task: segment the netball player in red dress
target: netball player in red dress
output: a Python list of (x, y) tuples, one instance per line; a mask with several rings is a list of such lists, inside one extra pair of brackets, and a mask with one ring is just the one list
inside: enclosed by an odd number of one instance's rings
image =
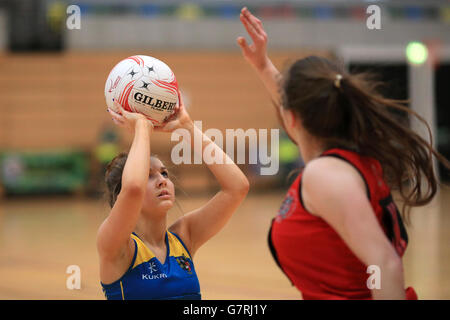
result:
[[(247, 62), (253, 67), (270, 93), (280, 120), (287, 133), (298, 147), (305, 165), (290, 188), (272, 225), (269, 235), (269, 245), (276, 261), (288, 278), (302, 293), (304, 299), (418, 299), (414, 289), (409, 287), (405, 290), (402, 260), (408, 241), (406, 230), (402, 221), (411, 207), (429, 203), (436, 193), (438, 182), (433, 174), (432, 153), (449, 168), (449, 162), (439, 154), (424, 140), (405, 126), (401, 125), (387, 110), (391, 108), (417, 116), (399, 103), (382, 97), (374, 90), (376, 84), (363, 75), (351, 75), (338, 65), (322, 57), (311, 56), (297, 61), (282, 76), (269, 59), (266, 52), (267, 36), (260, 21), (245, 8), (241, 12), (240, 19), (253, 41), (250, 46), (242, 36), (237, 41)], [(391, 196), (390, 188), (397, 188), (404, 204), (401, 216)], [(371, 282), (373, 269), (380, 282)]]

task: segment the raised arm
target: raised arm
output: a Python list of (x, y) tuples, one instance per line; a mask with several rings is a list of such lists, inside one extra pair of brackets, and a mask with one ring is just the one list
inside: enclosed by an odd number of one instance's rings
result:
[(135, 113), (130, 113), (124, 110), (117, 104), (117, 107), (121, 110), (122, 115), (109, 110), (114, 121), (117, 125), (127, 128), (134, 136), (130, 150), (123, 170), (121, 184), (120, 192), (110, 213), (100, 227), (97, 234), (97, 246), (99, 254), (102, 259), (111, 260), (117, 259), (125, 253), (130, 246), (131, 241), (130, 236), (135, 227), (141, 210), (150, 168), (150, 136), (153, 126), (143, 115)]
[(221, 189), (216, 195), (203, 206), (185, 215), (176, 221), (169, 229), (181, 236), (192, 256), (199, 247), (221, 230), (231, 217), (248, 193), (249, 183), (246, 177), (234, 162), (227, 156), (225, 152), (199, 130), (193, 123), (186, 111), (181, 101), (181, 105), (178, 118), (168, 123), (163, 130), (170, 131), (177, 129), (184, 129), (189, 133), (186, 137), (194, 150), (194, 136), (201, 136), (202, 145), (201, 152), (202, 156), (207, 147), (207, 154), (212, 154), (218, 163), (203, 158), (207, 165), (209, 170), (212, 172), (219, 184)]
[(281, 75), (270, 59), (267, 54), (267, 44), (268, 38), (262, 24), (261, 20), (252, 15), (248, 9), (245, 7), (241, 10), (240, 19), (242, 23), (253, 42), (251, 45), (247, 44), (245, 38), (241, 36), (237, 38), (237, 42), (241, 48), (244, 58), (254, 69), (262, 81), (269, 93), (275, 105), (280, 107), (281, 103), (279, 85), (281, 79)]
[[(246, 196), (249, 188), (249, 182), (242, 172), (222, 150), (196, 127), (192, 124), (189, 130), (192, 138), (196, 135), (202, 135), (202, 155), (206, 148), (210, 150), (214, 149), (214, 153), (220, 155), (219, 158), (223, 159), (223, 164), (213, 163), (207, 164), (208, 168), (214, 175), (221, 188), (217, 194), (203, 206), (183, 216), (179, 222), (184, 224), (184, 233), (186, 241), (189, 243), (189, 248), (192, 255), (196, 252), (198, 248), (222, 229), (237, 209)], [(193, 138), (190, 143), (193, 145)]]
[(244, 58), (254, 69), (269, 93), (275, 110), (278, 121), (284, 129), (293, 142), (296, 143), (285, 128), (285, 125), (281, 115), (282, 101), (280, 93), (281, 89), (280, 87), (282, 76), (281, 74), (271, 61), (267, 54), (267, 35), (263, 28), (261, 20), (252, 15), (248, 9), (245, 7), (241, 10), (240, 19), (246, 30), (253, 41), (252, 45), (248, 45), (244, 37), (238, 37), (237, 42), (241, 48)]

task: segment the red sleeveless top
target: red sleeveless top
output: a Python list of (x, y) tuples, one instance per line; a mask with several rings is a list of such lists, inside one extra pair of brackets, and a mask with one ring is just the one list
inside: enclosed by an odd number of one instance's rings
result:
[[(277, 216), (273, 219), (269, 235), (269, 245), (276, 262), (286, 275), (302, 294), (304, 299), (372, 299), (370, 290), (367, 285), (367, 279), (371, 274), (367, 273), (367, 268), (353, 253), (333, 228), (319, 217), (311, 215), (304, 207), (301, 197), (301, 172), (291, 186), (280, 208)], [(359, 172), (365, 181), (368, 197), (378, 221), (400, 257), (404, 254), (408, 240), (407, 234), (398, 210), (391, 196), (390, 190), (383, 180), (382, 175), (382, 169), (380, 163), (375, 159), (361, 156), (356, 152), (340, 149), (331, 149), (320, 155), (337, 157), (353, 165)], [(417, 299), (417, 295), (412, 288), (407, 288), (406, 293), (406, 299)]]

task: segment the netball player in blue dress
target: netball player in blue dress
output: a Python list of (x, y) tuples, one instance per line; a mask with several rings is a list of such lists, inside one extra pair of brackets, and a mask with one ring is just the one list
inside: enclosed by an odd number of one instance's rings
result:
[(200, 247), (223, 228), (246, 196), (249, 186), (247, 178), (226, 154), (194, 125), (184, 107), (180, 96), (180, 107), (175, 117), (159, 130), (169, 132), (179, 129), (186, 129), (190, 134), (190, 142), (193, 147), (194, 134), (202, 136), (202, 150), (214, 151), (215, 159), (222, 158), (223, 162), (207, 164), (222, 189), (203, 206), (182, 216), (171, 225), (167, 227), (167, 212), (173, 206), (175, 199), (174, 185), (164, 164), (157, 157), (152, 157), (150, 139), (154, 129), (150, 121), (140, 114), (127, 112), (117, 104), (121, 114), (108, 109), (115, 123), (130, 130), (135, 135), (129, 152), (118, 155), (109, 165), (105, 176), (109, 194), (111, 211), (98, 230), (97, 245), (100, 263), (100, 280), (106, 299), (201, 299), (200, 287), (193, 262), (193, 257)]

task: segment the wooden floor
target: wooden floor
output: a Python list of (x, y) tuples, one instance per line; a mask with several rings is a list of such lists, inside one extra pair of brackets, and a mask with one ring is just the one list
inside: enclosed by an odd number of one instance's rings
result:
[[(0, 299), (104, 299), (99, 283), (98, 270), (98, 260), (95, 247), (96, 230), (108, 211), (106, 204), (99, 200), (61, 198), (57, 199), (17, 199), (0, 202)], [(301, 294), (292, 287), (271, 258), (266, 240), (269, 224), (283, 198), (282, 192), (269, 194), (250, 194), (228, 225), (214, 238), (198, 251), (194, 261), (196, 266), (204, 299), (301, 299)], [(404, 258), (405, 280), (407, 286), (413, 286), (421, 299), (450, 299), (450, 276), (448, 272), (450, 261), (450, 191), (443, 191), (430, 206), (413, 211), (412, 225), (409, 229), (410, 245)], [(67, 290), (66, 285), (67, 276), (66, 270), (69, 265), (78, 265), (81, 269), (81, 290)], [(206, 197), (197, 196), (177, 199), (185, 212), (197, 207), (206, 201)], [(170, 222), (183, 213), (177, 208), (170, 212)]]

